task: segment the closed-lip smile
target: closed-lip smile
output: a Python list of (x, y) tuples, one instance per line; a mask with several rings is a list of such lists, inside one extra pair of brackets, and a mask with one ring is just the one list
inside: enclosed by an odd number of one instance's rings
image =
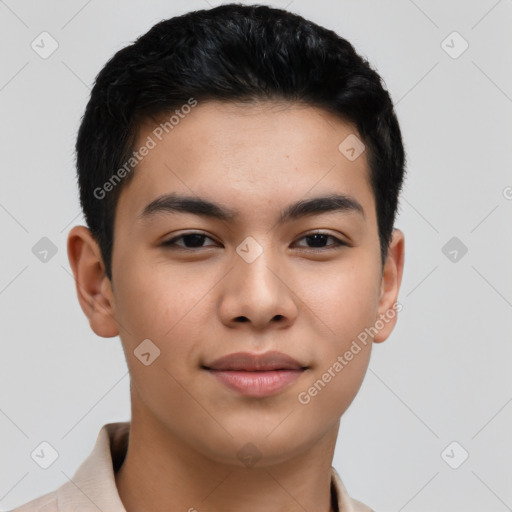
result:
[(232, 390), (247, 396), (256, 397), (262, 397), (275, 394), (287, 387), (290, 383), (296, 380), (308, 367), (282, 352), (270, 351), (260, 354), (241, 352), (233, 353), (219, 358), (201, 367), (206, 370), (218, 380)]
[(305, 369), (305, 367), (291, 357), (283, 353), (276, 351), (270, 351), (262, 354), (255, 354), (244, 352), (233, 353), (222, 357), (205, 366), (207, 368), (213, 370), (229, 370), (252, 371), (287, 370), (296, 370)]

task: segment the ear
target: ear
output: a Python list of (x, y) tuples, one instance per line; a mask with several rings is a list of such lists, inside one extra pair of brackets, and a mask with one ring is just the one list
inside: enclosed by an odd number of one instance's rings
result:
[(82, 309), (88, 319), (92, 330), (99, 336), (107, 338), (116, 336), (120, 333), (114, 315), (114, 308), (115, 304), (110, 281), (106, 275), (104, 265), (98, 245), (89, 229), (84, 226), (74, 226), (69, 233), (67, 243), (68, 258), (73, 272), (78, 299)]
[(395, 228), (392, 234), (392, 239), (389, 246), (387, 258), (383, 269), (381, 285), (381, 294), (378, 307), (378, 315), (376, 322), (379, 320), (384, 324), (383, 328), (378, 330), (374, 337), (374, 342), (379, 343), (385, 341), (389, 336), (393, 330), (397, 320), (398, 313), (401, 309), (400, 305), (396, 304), (401, 283), (404, 263), (404, 235), (402, 231)]

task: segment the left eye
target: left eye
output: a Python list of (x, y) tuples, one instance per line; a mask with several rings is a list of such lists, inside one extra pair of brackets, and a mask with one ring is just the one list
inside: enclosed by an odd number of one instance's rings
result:
[[(305, 248), (317, 249), (321, 249), (325, 247), (329, 248), (333, 248), (339, 246), (344, 246), (349, 245), (341, 240), (331, 235), (324, 233), (313, 233), (302, 238), (299, 240), (308, 239), (314, 243), (312, 244), (317, 244), (313, 247), (307, 247)], [(325, 246), (323, 242), (330, 238), (333, 239), (335, 243)]]
[[(205, 239), (213, 240), (205, 234), (199, 233), (186, 233), (162, 243), (163, 246), (174, 248), (189, 249), (195, 249), (203, 247), (202, 243), (203, 243)], [(302, 246), (302, 248), (311, 249), (333, 248), (339, 246), (346, 246), (348, 244), (334, 236), (324, 233), (312, 233), (314, 234), (306, 235), (298, 240), (307, 240), (315, 246), (311, 247), (306, 247)], [(325, 245), (326, 240), (331, 238), (334, 242), (333, 244)], [(183, 240), (184, 245), (177, 244), (178, 240)]]

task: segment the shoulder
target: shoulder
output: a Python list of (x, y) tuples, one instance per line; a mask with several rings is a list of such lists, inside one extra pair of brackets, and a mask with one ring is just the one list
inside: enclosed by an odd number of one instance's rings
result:
[(352, 502), (353, 510), (355, 512), (375, 512), (373, 509), (361, 502), (353, 498), (350, 498), (351, 502)]
[(335, 492), (336, 500), (337, 498), (337, 510), (344, 512), (375, 512), (374, 510), (359, 500), (353, 498), (348, 494), (347, 490), (336, 469), (332, 466), (331, 471), (331, 477), (332, 487)]
[(83, 512), (91, 510), (109, 512), (113, 510), (123, 510), (115, 483), (114, 469), (121, 464), (126, 452), (127, 442), (127, 437), (129, 433), (129, 422), (117, 422), (103, 425), (99, 432), (93, 449), (75, 472), (72, 479), (64, 483), (58, 488), (11, 510), (10, 512)]
[(57, 491), (53, 491), (30, 501), (12, 510), (11, 512), (58, 512), (57, 499)]

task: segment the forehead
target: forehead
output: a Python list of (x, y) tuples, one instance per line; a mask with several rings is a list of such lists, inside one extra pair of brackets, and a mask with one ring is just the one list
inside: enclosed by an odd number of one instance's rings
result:
[(133, 179), (121, 194), (117, 209), (126, 210), (135, 219), (150, 202), (165, 193), (178, 193), (189, 196), (196, 195), (231, 204), (235, 211), (249, 210), (256, 202), (270, 205), (277, 196), (283, 200), (330, 193), (342, 193), (358, 197), (359, 202), (366, 203), (365, 209), (373, 210), (368, 164), (365, 150), (355, 159), (349, 159), (343, 152), (343, 142), (359, 136), (353, 125), (322, 109), (300, 104), (265, 102), (246, 104), (208, 101), (195, 106), (145, 121), (140, 127), (134, 148), (151, 147), (135, 168)]

